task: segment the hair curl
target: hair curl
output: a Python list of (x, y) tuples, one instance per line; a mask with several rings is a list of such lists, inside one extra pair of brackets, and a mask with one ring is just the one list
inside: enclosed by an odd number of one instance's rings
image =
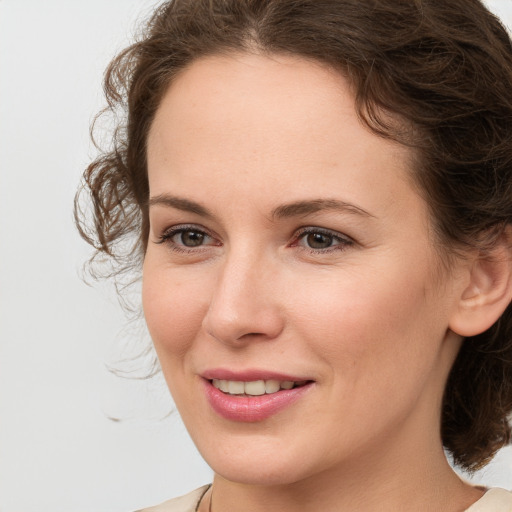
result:
[[(75, 215), (81, 235), (102, 254), (110, 256), (117, 273), (141, 266), (148, 238), (148, 183), (146, 165), (146, 137), (162, 97), (176, 75), (197, 58), (213, 54), (246, 51), (293, 54), (317, 60), (339, 69), (350, 81), (356, 93), (356, 106), (361, 119), (374, 133), (414, 147), (417, 157), (412, 177), (428, 203), (441, 248), (453, 250), (492, 244), (493, 237), (512, 221), (512, 43), (502, 24), (477, 0), (270, 0), (176, 0), (162, 4), (152, 15), (138, 41), (114, 58), (106, 72), (104, 87), (108, 105), (106, 111), (115, 114), (112, 144), (85, 171), (83, 185), (75, 201)], [(448, 379), (442, 410), (441, 439), (457, 464), (470, 471), (487, 463), (498, 449), (510, 441), (511, 431), (507, 418), (512, 410), (512, 310), (509, 306), (498, 322), (486, 332), (465, 340)], [(88, 224), (90, 213), (81, 209), (83, 193), (92, 205), (93, 226)], [(413, 127), (401, 133), (399, 125)]]

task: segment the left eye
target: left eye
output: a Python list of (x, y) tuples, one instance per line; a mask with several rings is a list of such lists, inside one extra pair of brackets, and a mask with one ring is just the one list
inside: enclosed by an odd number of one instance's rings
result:
[(298, 235), (296, 245), (306, 248), (319, 251), (335, 248), (339, 248), (341, 249), (353, 243), (352, 240), (339, 234), (318, 229), (311, 229), (309, 230), (305, 230)]
[(335, 241), (334, 237), (332, 235), (321, 233), (308, 233), (303, 236), (303, 240), (306, 245), (311, 248), (316, 249), (325, 249), (331, 247)]

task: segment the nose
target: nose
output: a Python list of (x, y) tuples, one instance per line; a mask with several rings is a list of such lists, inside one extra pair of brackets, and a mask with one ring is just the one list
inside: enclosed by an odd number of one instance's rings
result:
[(277, 338), (283, 330), (284, 320), (283, 310), (275, 280), (277, 269), (262, 257), (258, 258), (252, 253), (244, 256), (230, 255), (221, 265), (212, 295), (210, 303), (203, 321), (203, 327), (210, 336), (223, 343), (239, 346), (251, 340), (271, 340)]

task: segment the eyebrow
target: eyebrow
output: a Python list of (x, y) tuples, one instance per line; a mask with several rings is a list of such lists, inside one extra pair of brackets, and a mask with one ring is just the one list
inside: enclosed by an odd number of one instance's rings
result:
[[(365, 217), (375, 217), (365, 210), (355, 205), (340, 200), (332, 199), (321, 199), (303, 200), (281, 205), (273, 209), (271, 216), (273, 220), (300, 216), (304, 216), (326, 210), (332, 210), (344, 213), (359, 215)], [(199, 215), (204, 217), (213, 218), (214, 216), (207, 208), (196, 202), (188, 199), (166, 194), (160, 194), (149, 199), (149, 206), (162, 206), (169, 207)]]
[(360, 215), (364, 217), (375, 217), (365, 210), (357, 206), (340, 200), (332, 199), (313, 199), (293, 202), (279, 206), (272, 211), (272, 218), (287, 218), (297, 216), (304, 216), (326, 210), (332, 210), (344, 213)]
[(212, 218), (213, 214), (208, 209), (196, 202), (191, 200), (166, 194), (162, 194), (149, 199), (149, 206), (160, 206), (171, 207), (179, 210), (196, 214), (205, 217)]

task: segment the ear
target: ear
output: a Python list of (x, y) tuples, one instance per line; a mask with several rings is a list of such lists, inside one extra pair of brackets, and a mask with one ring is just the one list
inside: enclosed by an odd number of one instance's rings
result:
[(474, 336), (487, 330), (498, 320), (512, 300), (512, 230), (509, 225), (496, 241), (490, 250), (480, 251), (468, 261), (469, 271), (466, 275), (465, 283), (461, 286), (462, 292), (455, 310), (451, 316), (449, 327), (454, 332), (464, 337)]

